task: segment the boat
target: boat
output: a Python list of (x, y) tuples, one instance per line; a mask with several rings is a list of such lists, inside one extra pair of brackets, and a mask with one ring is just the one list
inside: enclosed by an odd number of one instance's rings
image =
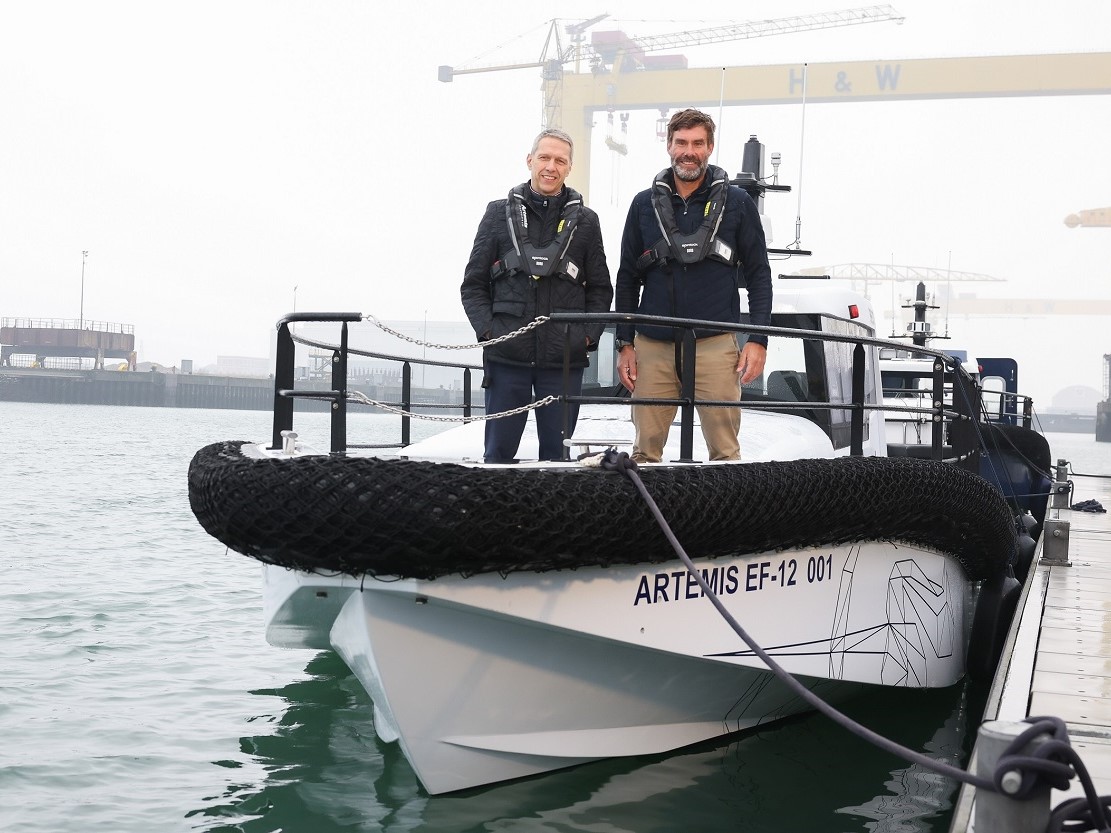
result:
[[(581, 413), (564, 462), (537, 462), (530, 419), (517, 465), (482, 463), (483, 423), (476, 419), (400, 448), (361, 447), (346, 438), (348, 328), (364, 318), (359, 313), (293, 314), (279, 321), (273, 433), (268, 441), (217, 442), (198, 451), (189, 468), (190, 503), (201, 525), (222, 543), (263, 563), (265, 638), (278, 647), (336, 650), (369, 693), (377, 736), (397, 744), (430, 795), (468, 789), (611, 757), (660, 753), (761, 725), (811, 708), (738, 635), (710, 601), (715, 597), (783, 669), (831, 704), (879, 687), (948, 687), (968, 673), (989, 679), (1018, 594), (1013, 564), (1026, 531), (1000, 489), (977, 474), (962, 449), (976, 432), (955, 432), (956, 461), (888, 456), (879, 358), (873, 310), (864, 297), (836, 289), (777, 294), (771, 327), (737, 324), (736, 331), (772, 335), (764, 377), (744, 390), (741, 462), (707, 463), (690, 391), (686, 392), (662, 462), (635, 468), (666, 522), (663, 530), (632, 486), (623, 449), (632, 442), (628, 401), (612, 395), (612, 333), (603, 340), (599, 364), (586, 373), (596, 383), (577, 398)], [(339, 326), (331, 392), (295, 390), (293, 327), (310, 320)], [(330, 397), (333, 404), (330, 448), (311, 448), (294, 430), (294, 399)], [(682, 542), (694, 566), (689, 571), (669, 544), (669, 533)], [(653, 318), (689, 332), (702, 322)], [(961, 402), (942, 414), (960, 425)], [(560, 314), (550, 324), (590, 317)]]
[[(929, 303), (924, 282), (918, 282), (914, 301), (905, 306), (914, 311), (913, 319), (906, 327), (912, 344), (902, 348), (880, 348), (879, 360), (887, 437), (887, 453), (891, 456), (954, 459), (960, 453), (969, 455), (967, 465), (1002, 491), (1015, 512), (1029, 516), (1030, 527), (1039, 529), (1043, 523), (1053, 478), (1051, 450), (1042, 432), (1033, 430), (1034, 412), (1032, 399), (1019, 393), (1017, 363), (1013, 358), (973, 356), (966, 350), (949, 348), (942, 352), (953, 362), (948, 366), (939, 356), (920, 352), (933, 338), (948, 338), (934, 332), (926, 311), (938, 308)], [(953, 407), (956, 400), (965, 403), (965, 410), (977, 418), (955, 426), (936, 419), (938, 408)], [(964, 430), (973, 425), (979, 441), (956, 452), (948, 440)], [(1019, 580), (1024, 580), (1029, 558), (1022, 558), (1017, 569)], [(962, 372), (954, 373), (952, 367), (959, 362)], [(939, 398), (934, 391), (939, 384), (942, 394)], [(1046, 430), (1045, 420), (1040, 421), (1040, 430)]]
[[(884, 404), (890, 407), (884, 413), (889, 456), (929, 457), (934, 453), (933, 444), (936, 436), (940, 445), (944, 446), (944, 430), (933, 431), (934, 373), (941, 373), (944, 395), (941, 402), (952, 407), (956, 376), (933, 356), (919, 352), (914, 348), (926, 346), (934, 338), (947, 338), (934, 332), (926, 310), (938, 308), (928, 302), (925, 283), (918, 282), (914, 301), (903, 306), (914, 310), (913, 320), (906, 326), (912, 346), (896, 348), (880, 348), (879, 359)], [(981, 368), (977, 359), (968, 356), (967, 351), (949, 349), (945, 353), (960, 364), (963, 372), (960, 377), (972, 383), (963, 391), (957, 386), (958, 395), (975, 396), (975, 387), (982, 388)]]

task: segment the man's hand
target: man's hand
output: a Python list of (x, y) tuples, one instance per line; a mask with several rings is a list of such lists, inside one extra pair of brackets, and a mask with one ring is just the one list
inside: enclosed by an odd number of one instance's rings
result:
[(763, 371), (766, 362), (767, 350), (765, 346), (748, 341), (740, 354), (736, 368), (736, 372), (740, 374), (740, 381), (742, 385), (750, 383), (759, 377)]
[(617, 360), (617, 369), (620, 382), (631, 392), (633, 392), (637, 375), (636, 368), (636, 354), (633, 345), (625, 345), (619, 352)]

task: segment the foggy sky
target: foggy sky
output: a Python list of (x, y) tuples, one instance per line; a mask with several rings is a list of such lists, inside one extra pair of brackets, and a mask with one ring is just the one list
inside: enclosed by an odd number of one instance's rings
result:
[[(486, 73), (437, 82), (436, 66), (536, 60), (554, 7), (496, 1), (475, 15), (438, 2), (50, 2), (0, 2), (0, 317), (78, 318), (81, 302), (81, 252), (86, 249), (84, 318), (135, 324), (140, 361), (211, 363), (218, 354), (265, 356), (275, 319), (292, 310), (358, 310), (386, 319), (463, 320), (457, 287), (483, 207), (527, 177), (524, 158), (541, 123), (540, 72), (534, 69)], [(1111, 206), (1111, 95), (808, 105), (785, 105), (726, 109), (720, 116), (718, 164), (736, 173), (742, 144), (752, 132), (784, 156), (780, 177), (797, 191), (767, 198), (777, 246), (792, 242), (798, 216), (809, 261), (773, 265), (773, 271), (854, 262), (906, 264), (989, 274), (1006, 280), (955, 288), (993, 297), (1110, 299), (1111, 228), (1066, 228), (1063, 218), (1082, 209)], [(1111, 50), (1111, 4), (1103, 0), (1012, 4), (912, 1), (891, 3), (907, 20), (684, 49), (692, 66)], [(954, 347), (1020, 358), (1023, 387), (1043, 408), (1066, 385), (1101, 386), (1102, 353), (1111, 352), (1107, 323), (1097, 316), (949, 321)], [(633, 111), (629, 118), (627, 157), (605, 150), (605, 113), (594, 120), (590, 202), (602, 218), (613, 273), (629, 200), (667, 161), (652, 111)], [(568, 22), (610, 12), (602, 27), (642, 35), (866, 5), (801, 2), (706, 2), (686, 8), (658, 2), (564, 3), (557, 10)], [(891, 288), (871, 288), (881, 316), (891, 307)]]

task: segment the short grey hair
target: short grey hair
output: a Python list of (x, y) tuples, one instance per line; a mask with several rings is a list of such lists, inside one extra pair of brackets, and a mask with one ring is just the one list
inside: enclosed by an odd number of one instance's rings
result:
[(558, 128), (545, 128), (536, 136), (529, 155), (534, 155), (537, 151), (540, 141), (546, 138), (553, 138), (567, 143), (571, 149), (570, 159), (573, 161), (574, 146), (573, 138), (565, 131)]

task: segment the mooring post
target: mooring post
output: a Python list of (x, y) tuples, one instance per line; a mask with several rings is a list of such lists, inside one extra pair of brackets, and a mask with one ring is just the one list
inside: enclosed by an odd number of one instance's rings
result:
[(1058, 566), (1071, 566), (1069, 559), (1069, 542), (1070, 522), (1066, 520), (1047, 518), (1043, 525), (1042, 557), (1040, 561), (1043, 565)]
[(1053, 510), (1056, 517), (1045, 519), (1042, 532), (1042, 552), (1041, 563), (1053, 566), (1071, 566), (1069, 559), (1069, 542), (1070, 522), (1060, 518), (1060, 509), (1068, 509), (1070, 490), (1068, 479), (1068, 460), (1058, 459), (1055, 471), (1055, 481), (1052, 485), (1049, 508)]
[(1068, 462), (1060, 458), (1057, 463), (1055, 476), (1056, 478), (1051, 488), (1051, 495), (1050, 508), (1059, 509), (1069, 507), (1069, 486), (1067, 472)]
[[(1049, 802), (1051, 789), (1047, 783), (1040, 781), (1028, 797), (1020, 799), (1014, 797), (1022, 782), (1022, 773), (1016, 769), (1004, 774), (1001, 780), (1003, 792), (994, 792), (978, 788), (975, 795), (974, 826), (976, 833), (1044, 833), (1048, 823), (1050, 812)], [(985, 722), (979, 729), (975, 750), (977, 775), (992, 780), (1000, 758), (1004, 752), (1017, 737), (1031, 726), (1027, 723), (996, 720)], [(1037, 735), (1018, 753), (1029, 754), (1049, 738), (1045, 735)]]

